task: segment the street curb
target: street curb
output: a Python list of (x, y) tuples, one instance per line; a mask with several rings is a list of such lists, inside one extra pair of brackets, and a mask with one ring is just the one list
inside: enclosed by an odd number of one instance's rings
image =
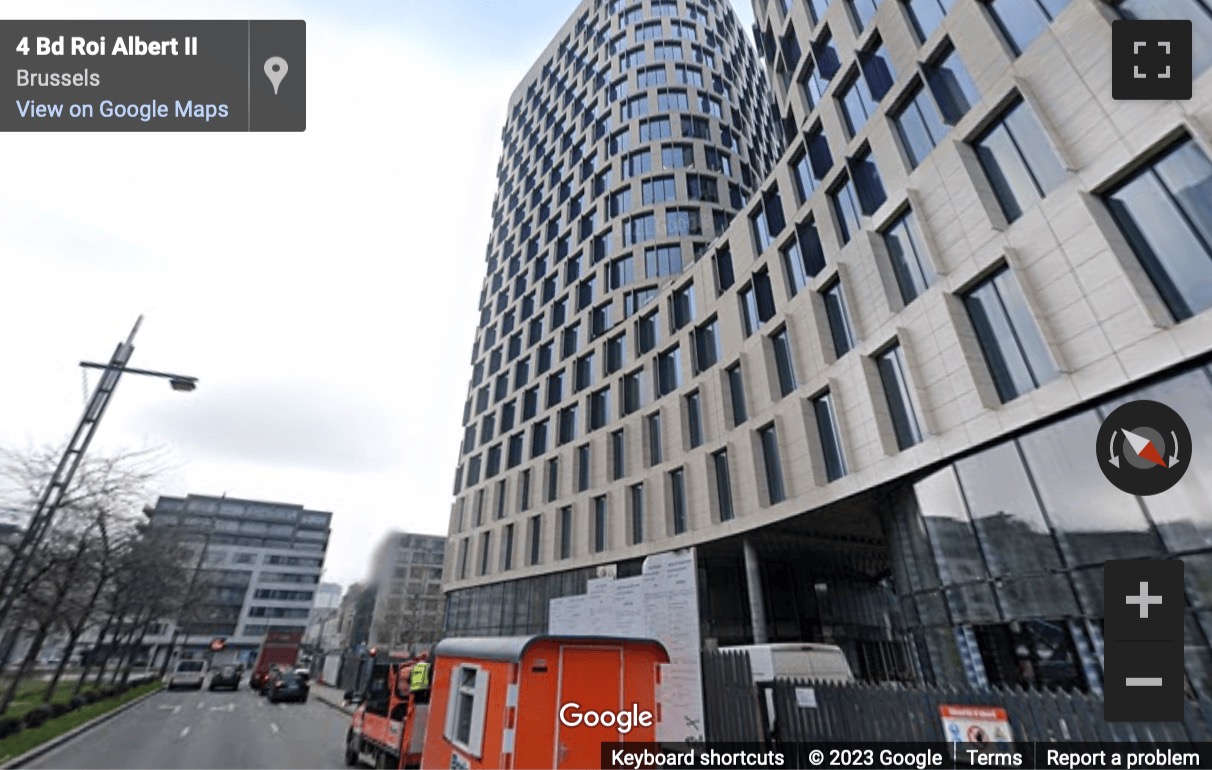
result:
[(33, 760), (70, 741), (91, 729), (117, 716), (127, 710), (164, 691), (161, 687), (135, 699), (111, 711), (101, 715), (24, 753), (12, 759), (0, 766), (0, 770), (9, 770), (13, 768), (19, 768), (25, 763)]
[[(346, 707), (335, 701), (330, 700), (317, 694), (316, 699), (326, 705), (347, 715), (353, 715), (353, 709), (347, 709)], [(4, 770), (2, 767), (0, 770)]]

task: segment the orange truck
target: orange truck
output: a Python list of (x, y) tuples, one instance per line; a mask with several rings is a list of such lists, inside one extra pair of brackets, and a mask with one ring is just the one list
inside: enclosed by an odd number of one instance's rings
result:
[(379, 768), (455, 768), (463, 770), (530, 768), (599, 768), (602, 743), (654, 743), (659, 713), (656, 697), (661, 664), (670, 660), (663, 646), (655, 640), (542, 635), (538, 636), (446, 639), (435, 647), (432, 658), (397, 655), (375, 660), (362, 690), (346, 694), (357, 705), (346, 736), (345, 759), (349, 767), (367, 763)]

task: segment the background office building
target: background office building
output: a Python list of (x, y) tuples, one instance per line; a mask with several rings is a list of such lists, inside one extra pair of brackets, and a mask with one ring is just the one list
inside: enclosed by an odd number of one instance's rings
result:
[(184, 566), (192, 572), (190, 600), (180, 615), (178, 627), (169, 621), (156, 627), (145, 641), (158, 656), (175, 641), (186, 655), (202, 652), (216, 636), (226, 639), (226, 648), (213, 661), (240, 660), (252, 662), (269, 627), (306, 629), (313, 609), (330, 532), (332, 513), (308, 510), (298, 505), (190, 495), (185, 498), (160, 497), (154, 508), (147, 510), (150, 528), (177, 534), (189, 548), (193, 562)]
[[(1170, 404), (1191, 427), (1194, 461), (1212, 455), (1212, 54), (1212, 10), (1204, 0), (775, 0), (755, 2), (756, 38), (772, 84), (775, 124), (732, 15), (723, 3), (584, 1), (514, 94), (505, 141), (450, 529), (446, 584), (450, 634), (510, 634), (544, 630), (549, 598), (581, 592), (599, 564), (633, 575), (647, 553), (696, 546), (703, 640), (720, 644), (809, 640), (840, 644), (863, 679), (1101, 689), (1103, 560), (1180, 556), (1187, 580), (1186, 669), (1191, 689), (1212, 691), (1212, 475), (1192, 469), (1173, 490), (1139, 500), (1114, 489), (1101, 474), (1094, 439), (1102, 418), (1124, 401), (1145, 398)], [(1111, 24), (1119, 18), (1192, 19), (1195, 37), (1194, 98), (1185, 102), (1116, 102), (1111, 99)], [(688, 248), (672, 211), (709, 209), (695, 180), (726, 137), (740, 202), (718, 182), (720, 216), (700, 247)], [(686, 136), (704, 98), (721, 100), (702, 140)], [(693, 142), (694, 167), (670, 173), (666, 145)], [(673, 127), (669, 138), (642, 128), (658, 117)], [(760, 148), (776, 148), (778, 160), (768, 172)], [(668, 242), (680, 259), (660, 259)]]
[(446, 543), (446, 537), (394, 532), (388, 534), (377, 548), (372, 561), (372, 583), (375, 587), (374, 602), (369, 631), (369, 644), (387, 649), (418, 651), (429, 648), (441, 638), (443, 625), (442, 568)]

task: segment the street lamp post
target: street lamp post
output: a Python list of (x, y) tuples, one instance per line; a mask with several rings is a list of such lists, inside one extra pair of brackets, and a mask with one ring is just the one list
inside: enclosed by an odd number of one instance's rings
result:
[(53, 474), (39, 498), (36, 508), (0, 580), (0, 628), (4, 627), (34, 555), (51, 527), (55, 515), (89, 446), (121, 376), (125, 372), (168, 379), (173, 390), (188, 392), (194, 390), (198, 381), (195, 377), (131, 368), (126, 366), (134, 350), (133, 341), (143, 319), (140, 315), (125, 342), (118, 345), (108, 364), (80, 362), (80, 366), (105, 370), (77, 425), (72, 437)]

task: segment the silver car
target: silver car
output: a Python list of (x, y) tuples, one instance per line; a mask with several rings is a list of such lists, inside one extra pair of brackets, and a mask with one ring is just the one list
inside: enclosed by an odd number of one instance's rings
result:
[(206, 665), (204, 661), (198, 660), (182, 660), (177, 663), (169, 677), (167, 686), (170, 690), (179, 687), (186, 687), (198, 690), (202, 689), (206, 673)]

